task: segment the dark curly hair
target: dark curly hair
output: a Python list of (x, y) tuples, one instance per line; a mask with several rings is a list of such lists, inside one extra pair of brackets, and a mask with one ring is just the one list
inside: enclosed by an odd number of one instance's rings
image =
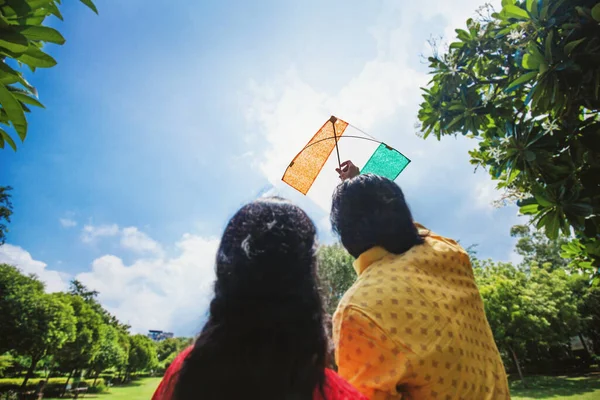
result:
[(216, 282), (208, 320), (176, 377), (174, 396), (176, 400), (211, 400), (255, 398), (265, 400), (312, 399), (315, 389), (322, 389), (324, 385), (327, 342), (323, 321), (323, 307), (318, 288), (316, 265), (316, 230), (313, 223), (303, 210), (279, 198), (257, 200), (241, 208), (228, 223), (222, 238), (216, 260)]
[(356, 258), (366, 251), (376, 246), (382, 247), (391, 253), (402, 254), (414, 246), (424, 242), (415, 225), (409, 208), (406, 202), (401, 188), (392, 181), (386, 178), (371, 174), (363, 174), (342, 183), (336, 188), (333, 196), (331, 216), (331, 221), (334, 232), (339, 236), (344, 246), (350, 254)]

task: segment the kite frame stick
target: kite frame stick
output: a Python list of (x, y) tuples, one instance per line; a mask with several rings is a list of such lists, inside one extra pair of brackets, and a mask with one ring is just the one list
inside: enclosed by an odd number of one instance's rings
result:
[(338, 119), (334, 116), (333, 115), (330, 119), (330, 121), (332, 124), (335, 142), (335, 146), (338, 162), (339, 167), (341, 170), (341, 160), (339, 152), (338, 142), (335, 124), (337, 120)]

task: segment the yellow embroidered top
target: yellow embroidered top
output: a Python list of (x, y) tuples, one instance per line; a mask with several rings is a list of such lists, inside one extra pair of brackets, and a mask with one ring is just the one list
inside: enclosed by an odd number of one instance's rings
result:
[(371, 399), (390, 399), (483, 400), (510, 399), (505, 370), (484, 312), (483, 302), (474, 281), (474, 276), (468, 255), (457, 242), (437, 235), (416, 224), (421, 233), (428, 233), (424, 244), (415, 246), (404, 254), (396, 255), (377, 247), (362, 254), (353, 265), (359, 277), (341, 301), (333, 319), (333, 332), (339, 374)]

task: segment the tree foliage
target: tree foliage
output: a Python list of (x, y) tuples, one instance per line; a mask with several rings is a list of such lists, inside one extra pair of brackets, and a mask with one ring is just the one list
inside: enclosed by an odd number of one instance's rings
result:
[(340, 244), (326, 246), (321, 246), (318, 252), (318, 269), (325, 309), (330, 315), (334, 313), (340, 300), (344, 294), (352, 285), (356, 279), (356, 274), (352, 266), (354, 259)]
[(128, 364), (128, 371), (146, 370), (154, 368), (158, 365), (157, 351), (154, 342), (146, 336), (137, 334), (130, 337), (130, 344)]
[(530, 268), (530, 272), (526, 273), (513, 265), (505, 263), (479, 262), (475, 270), (475, 275), (485, 306), (486, 315), (491, 327), (496, 343), (520, 371), (523, 365), (540, 364), (552, 359), (552, 352), (559, 348), (567, 350), (571, 337), (581, 333), (582, 321), (575, 292), (571, 288), (572, 279), (577, 279), (569, 276), (563, 269), (553, 269), (548, 266), (540, 268), (535, 262)]
[(76, 295), (60, 293), (59, 295), (64, 302), (71, 305), (76, 319), (76, 331), (74, 340), (67, 342), (56, 354), (56, 359), (63, 370), (71, 370), (85, 368), (89, 367), (97, 355), (101, 344), (104, 339), (102, 335), (105, 331), (102, 318), (82, 297)]
[(159, 362), (163, 362), (171, 357), (175, 356), (192, 344), (193, 339), (184, 337), (176, 337), (163, 340), (157, 344), (157, 357)]
[(521, 265), (524, 269), (528, 269), (534, 263), (539, 266), (548, 265), (551, 269), (561, 268), (565, 269), (568, 265), (568, 260), (560, 256), (563, 252), (562, 247), (568, 244), (568, 240), (564, 237), (560, 237), (555, 240), (550, 240), (541, 231), (532, 231), (530, 227), (525, 225), (519, 225), (511, 227), (511, 236), (519, 238), (515, 248), (516, 253), (523, 257), (523, 261)]
[(600, 57), (600, 3), (596, 0), (529, 0), (525, 1), (503, 0), (501, 11), (495, 12), (488, 6), (481, 10), (477, 19), (468, 19), (466, 29), (456, 29), (457, 40), (449, 45), (448, 51), (435, 53), (429, 60), (433, 78), (424, 93), (419, 115), (425, 138), (431, 134), (439, 139), (443, 136), (461, 134), (478, 140), (478, 148), (470, 152), (471, 163), (486, 168), (499, 187), (507, 190), (507, 199), (517, 200), (523, 214), (531, 215), (537, 228), (543, 228), (550, 239), (556, 239), (561, 231), (566, 235), (574, 231), (578, 239), (567, 251), (574, 270), (583, 270), (592, 276), (600, 263), (600, 187), (597, 180), (600, 175)]
[[(61, 45), (65, 43), (65, 39), (59, 31), (46, 25), (47, 18), (53, 16), (63, 20), (60, 10), (61, 0), (0, 0), (0, 68), (0, 125), (14, 130), (21, 141), (25, 140), (28, 129), (28, 125), (25, 113), (30, 112), (30, 106), (43, 107), (39, 100), (37, 91), (25, 78), (21, 67), (26, 64), (32, 72), (39, 68), (50, 68), (57, 64), (56, 60), (43, 50), (45, 44), (50, 43)], [(4, 148), (6, 143), (16, 151), (15, 135), (8, 132), (0, 127), (0, 148)], [(79, 0), (97, 13), (98, 12), (92, 0)]]
[[(37, 369), (43, 368), (48, 375), (54, 370), (70, 374), (63, 385), (63, 394), (74, 371), (86, 371), (95, 373), (94, 384), (102, 370), (111, 369), (129, 374), (133, 372), (155, 368), (157, 364), (156, 345), (148, 338), (142, 335), (131, 336), (128, 331), (129, 327), (121, 323), (103, 308), (96, 298), (98, 293), (85, 287), (81, 282), (73, 281), (69, 292), (48, 294), (44, 290), (44, 285), (36, 276), (23, 274), (18, 268), (8, 265), (0, 264), (0, 316), (2, 336), (0, 334), (0, 369), (19, 375), (20, 371), (27, 371), (21, 387), (27, 387), (27, 382)], [(192, 341), (187, 338), (176, 338), (172, 340), (175, 348), (180, 351)]]
[(0, 335), (0, 355), (10, 350), (30, 357), (30, 366), (24, 381), (24, 386), (31, 376), (38, 362), (49, 353), (61, 348), (74, 337), (75, 329), (75, 317), (72, 307), (55, 294), (45, 294), (44, 285), (34, 276), (25, 276), (17, 268), (4, 264), (0, 264), (0, 319), (2, 323), (2, 335)]
[(3, 245), (5, 242), (8, 229), (6, 224), (10, 223), (10, 219), (13, 212), (10, 190), (12, 190), (11, 186), (7, 187), (0, 186), (0, 245)]

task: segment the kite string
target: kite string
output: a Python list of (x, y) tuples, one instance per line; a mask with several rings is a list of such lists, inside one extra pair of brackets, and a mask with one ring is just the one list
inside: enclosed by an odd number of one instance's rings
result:
[(376, 141), (378, 141), (377, 139), (363, 130), (359, 128), (352, 124), (348, 123), (349, 126), (355, 129), (363, 134)]

